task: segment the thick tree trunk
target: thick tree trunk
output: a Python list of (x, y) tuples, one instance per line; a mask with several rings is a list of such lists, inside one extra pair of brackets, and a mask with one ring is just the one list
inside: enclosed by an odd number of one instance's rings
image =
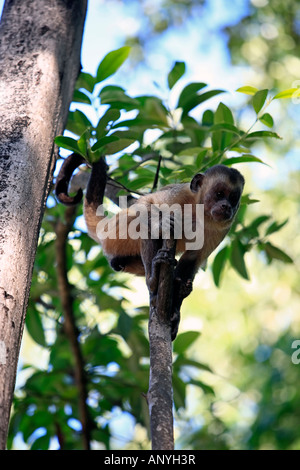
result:
[(62, 133), (77, 76), (80, 68), (80, 57), (81, 41), (86, 10), (86, 0), (6, 0), (0, 28), (0, 448), (4, 450), (5, 446), (19, 352), (29, 292), (34, 259), (41, 220), (49, 186), (49, 182), (55, 163), (53, 152), (53, 140), (56, 135)]

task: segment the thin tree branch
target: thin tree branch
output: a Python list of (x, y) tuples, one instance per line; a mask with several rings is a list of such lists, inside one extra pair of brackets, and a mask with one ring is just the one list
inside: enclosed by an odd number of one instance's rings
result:
[[(171, 328), (171, 316), (172, 298), (174, 274), (174, 265), (171, 263), (163, 263), (160, 267), (157, 296), (150, 296), (149, 338), (150, 346), (150, 368), (149, 389), (147, 395), (150, 417), (150, 422), (152, 446), (152, 450), (174, 450), (173, 424), (173, 415), (172, 411), (173, 403), (172, 374), (172, 351)], [(169, 251), (170, 259), (175, 257), (176, 240), (171, 239), (169, 240), (163, 240), (163, 248)]]
[(69, 283), (67, 273), (67, 258), (66, 251), (69, 232), (72, 228), (76, 213), (76, 207), (72, 206), (66, 209), (65, 214), (65, 221), (59, 220), (56, 226), (56, 248), (57, 278), (59, 291), (62, 307), (64, 319), (64, 331), (70, 343), (75, 362), (74, 373), (75, 379), (78, 389), (78, 398), (79, 416), (82, 427), (82, 432), (83, 446), (85, 450), (90, 450), (91, 433), (87, 402), (88, 395), (86, 375), (84, 366), (84, 362), (80, 346), (78, 339), (79, 333), (76, 325), (73, 308), (73, 301), (71, 293), (71, 286)]

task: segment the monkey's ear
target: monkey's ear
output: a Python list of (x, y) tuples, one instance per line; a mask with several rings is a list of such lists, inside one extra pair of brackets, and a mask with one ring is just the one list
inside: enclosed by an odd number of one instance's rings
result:
[(196, 174), (193, 178), (190, 185), (190, 188), (192, 192), (197, 192), (201, 186), (204, 178), (204, 174), (202, 173), (198, 173), (200, 174)]

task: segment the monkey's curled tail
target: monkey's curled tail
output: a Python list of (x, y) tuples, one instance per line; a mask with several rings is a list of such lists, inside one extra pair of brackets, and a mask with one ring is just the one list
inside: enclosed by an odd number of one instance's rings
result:
[(65, 205), (69, 206), (78, 204), (81, 200), (83, 195), (82, 189), (80, 189), (75, 196), (71, 197), (68, 193), (68, 188), (72, 175), (76, 168), (82, 164), (86, 163), (85, 159), (80, 155), (74, 153), (66, 158), (60, 170), (56, 180), (55, 191), (57, 197), (59, 201)]
[[(84, 214), (89, 234), (94, 239), (99, 242), (99, 240), (96, 234), (96, 228), (97, 224), (101, 218), (96, 216), (97, 207), (102, 204), (107, 180), (107, 166), (104, 158), (100, 158), (99, 161), (92, 164), (92, 171), (88, 182), (84, 205)], [(81, 200), (83, 195), (82, 189), (79, 189), (75, 196), (69, 196), (68, 191), (68, 187), (74, 171), (82, 164), (87, 163), (85, 159), (81, 155), (73, 153), (68, 157), (65, 160), (61, 168), (56, 181), (55, 190), (56, 195), (59, 201), (65, 205), (69, 206), (78, 204)]]

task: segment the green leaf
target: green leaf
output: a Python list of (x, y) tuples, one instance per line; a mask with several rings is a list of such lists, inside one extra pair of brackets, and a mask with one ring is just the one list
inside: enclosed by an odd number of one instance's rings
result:
[(34, 341), (40, 345), (47, 348), (47, 344), (45, 338), (43, 325), (41, 319), (39, 312), (35, 309), (29, 309), (28, 313), (26, 316), (26, 325), (28, 332)]
[(183, 108), (187, 101), (193, 97), (198, 91), (207, 86), (207, 84), (206, 83), (198, 82), (193, 82), (195, 83), (188, 84), (182, 91), (179, 97), (178, 103), (177, 106), (179, 108)]
[(273, 128), (274, 122), (272, 116), (268, 113), (264, 113), (259, 119), (263, 124), (271, 128), (272, 126)]
[(253, 155), (245, 154), (244, 154), (239, 157), (233, 157), (225, 159), (222, 163), (223, 164), (227, 166), (230, 166), (237, 163), (247, 163), (252, 162), (265, 164), (266, 165), (262, 160), (257, 157)]
[(68, 119), (66, 127), (66, 129), (75, 134), (79, 136), (83, 134), (88, 128), (92, 128), (92, 125), (88, 118), (86, 117), (84, 113), (78, 110), (73, 111), (75, 112), (69, 112)]
[(92, 93), (95, 85), (95, 77), (88, 73), (81, 72), (76, 82), (75, 89), (80, 90), (78, 89), (82, 88), (86, 90), (90, 93)]
[[(203, 363), (190, 359), (183, 355), (178, 355), (174, 362), (174, 371), (175, 369), (179, 371), (180, 368), (188, 366), (194, 367), (198, 369), (207, 371), (212, 372), (213, 372), (211, 368), (207, 365)], [(176, 341), (173, 345), (175, 346)], [(180, 336), (179, 334), (177, 338)]]
[(278, 93), (271, 99), (285, 99), (295, 97), (299, 97), (300, 93), (300, 89), (298, 88), (291, 88)]
[(106, 112), (98, 122), (96, 129), (97, 137), (100, 138), (104, 136), (108, 131), (106, 128), (110, 122), (113, 123), (119, 119), (121, 114), (119, 110), (113, 108), (109, 108)]
[(115, 73), (120, 67), (127, 58), (130, 51), (130, 47), (124, 46), (107, 54), (101, 62), (98, 68), (96, 78), (98, 83), (104, 80)]
[(217, 109), (215, 113), (214, 124), (223, 123), (225, 123), (229, 125), (234, 127), (234, 120), (233, 115), (231, 111), (224, 103), (220, 102)]
[(149, 119), (141, 117), (136, 117), (138, 118), (122, 121), (114, 125), (113, 128), (114, 129), (127, 127), (128, 128), (133, 128), (138, 129), (141, 131), (145, 131), (146, 129), (153, 128), (165, 128), (166, 126), (166, 121), (160, 121), (157, 119)]
[(110, 143), (115, 142), (120, 140), (119, 137), (115, 136), (116, 135), (112, 135), (110, 136), (106, 136), (101, 138), (92, 146), (91, 150), (94, 152), (105, 146)]
[(221, 275), (224, 269), (226, 263), (227, 257), (228, 259), (229, 248), (230, 247), (226, 246), (224, 248), (219, 251), (215, 257), (212, 267), (213, 278), (216, 286), (219, 288)]
[(202, 94), (198, 94), (193, 96), (191, 96), (190, 100), (189, 98), (183, 106), (181, 106), (183, 109), (183, 113), (186, 114), (199, 105), (209, 99), (214, 97), (221, 93), (225, 93), (225, 90), (212, 90)]
[(287, 254), (277, 247), (268, 242), (260, 245), (263, 248), (267, 255), (270, 260), (275, 259), (279, 260), (285, 263), (293, 263), (293, 261), (291, 257), (287, 255)]
[(141, 96), (136, 98), (140, 104), (140, 110), (139, 117), (156, 120), (158, 126), (161, 126), (163, 122), (165, 126), (168, 127), (168, 112), (166, 108), (160, 99), (154, 96)]
[(124, 312), (123, 312), (119, 315), (118, 324), (118, 329), (122, 337), (126, 340), (129, 336), (130, 332), (131, 333), (133, 325), (133, 321), (132, 317), (131, 317)]
[(82, 91), (76, 90), (75, 89), (72, 101), (91, 105), (91, 101), (89, 97), (84, 93)]
[(87, 131), (80, 136), (80, 137), (77, 142), (79, 150), (82, 156), (83, 155), (87, 155), (88, 151), (88, 147), (90, 147), (87, 135)]
[(285, 221), (280, 224), (279, 224), (275, 221), (272, 223), (270, 225), (267, 229), (265, 233), (266, 236), (278, 231), (283, 227), (285, 226), (288, 221), (288, 219), (285, 220)]
[(215, 124), (212, 126), (211, 127), (209, 130), (213, 132), (216, 131), (229, 131), (229, 132), (237, 135), (240, 136), (243, 134), (243, 131), (242, 131), (235, 126), (231, 124), (224, 122), (220, 122), (222, 123)]
[(262, 108), (266, 100), (268, 93), (268, 89), (262, 89), (264, 90), (260, 90), (254, 94), (252, 102), (253, 106), (253, 107), (257, 115)]
[(247, 140), (261, 138), (269, 137), (271, 138), (282, 139), (277, 133), (269, 131), (257, 131), (249, 134), (244, 138), (247, 139)]
[(257, 231), (258, 227), (264, 223), (271, 218), (270, 217), (269, 215), (262, 215), (254, 219), (249, 228), (252, 230), (255, 229), (253, 230)]
[(242, 195), (241, 202), (241, 204), (246, 205), (254, 204), (260, 202), (260, 200), (251, 198), (251, 196), (247, 194), (246, 195)]
[(249, 278), (244, 259), (245, 249), (241, 242), (238, 239), (233, 241), (230, 255), (230, 259), (231, 263), (234, 268), (244, 279), (249, 280)]
[(137, 140), (135, 139), (127, 139), (123, 138), (125, 139), (119, 139), (118, 141), (112, 142), (106, 145), (104, 149), (104, 153), (107, 155), (112, 155), (121, 151), (125, 149), (131, 145)]
[(181, 354), (185, 352), (191, 345), (200, 335), (200, 333), (198, 332), (192, 331), (188, 331), (178, 335), (175, 342), (174, 343), (174, 350), (177, 354)]
[(228, 147), (232, 141), (233, 133), (240, 135), (240, 131), (234, 126), (234, 119), (231, 111), (225, 104), (221, 102), (218, 107), (215, 113), (214, 118), (214, 126), (215, 130), (212, 130), (212, 145), (214, 151), (222, 151)]
[(119, 87), (113, 87), (107, 86), (109, 87), (104, 87), (101, 91), (99, 95), (102, 104), (109, 104), (112, 108), (129, 110), (138, 109), (140, 105), (139, 101), (125, 94), (124, 90)]
[(31, 446), (31, 450), (47, 450), (49, 449), (50, 441), (50, 436), (48, 433), (36, 439)]
[(136, 136), (134, 132), (130, 131), (117, 131), (109, 136), (99, 139), (97, 143), (94, 144), (91, 150), (93, 151), (97, 151), (101, 148), (101, 154), (111, 155), (118, 152), (122, 151), (136, 141)]
[(200, 151), (196, 158), (195, 164), (197, 168), (197, 169), (201, 168), (204, 160), (207, 155), (208, 151), (207, 149), (204, 149)]
[(205, 110), (202, 117), (202, 125), (205, 126), (212, 126), (214, 122), (214, 114), (212, 110), (208, 109), (209, 110)]
[(81, 154), (82, 156), (86, 156), (85, 155), (81, 153), (80, 149), (79, 149), (77, 140), (74, 139), (69, 137), (61, 136), (57, 136), (54, 140), (57, 145), (65, 149), (73, 151), (73, 152)]
[(172, 69), (168, 75), (168, 85), (170, 90), (171, 90), (178, 80), (182, 77), (185, 72), (186, 68), (186, 66), (184, 62), (175, 62), (175, 63)]
[(259, 90), (257, 88), (250, 86), (244, 86), (242, 87), (241, 87), (236, 90), (237, 92), (249, 95), (255, 95)]

